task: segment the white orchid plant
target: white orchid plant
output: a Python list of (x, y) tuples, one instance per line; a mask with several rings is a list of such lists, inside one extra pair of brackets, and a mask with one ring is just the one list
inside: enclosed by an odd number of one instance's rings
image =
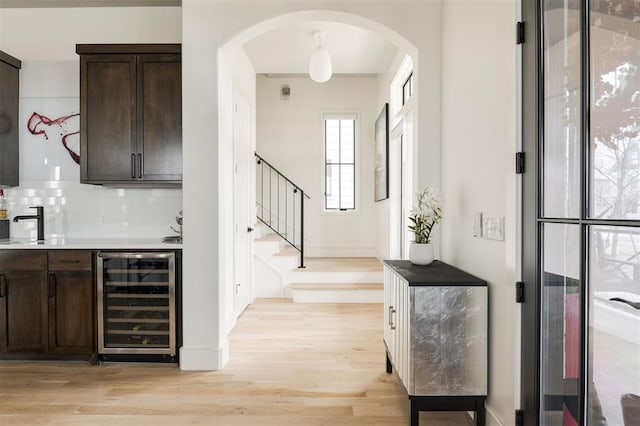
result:
[(439, 222), (442, 217), (441, 197), (439, 191), (430, 187), (426, 187), (423, 191), (417, 194), (417, 206), (411, 210), (409, 218), (411, 223), (407, 228), (414, 233), (414, 239), (416, 243), (425, 244), (430, 243), (431, 232), (434, 226)]

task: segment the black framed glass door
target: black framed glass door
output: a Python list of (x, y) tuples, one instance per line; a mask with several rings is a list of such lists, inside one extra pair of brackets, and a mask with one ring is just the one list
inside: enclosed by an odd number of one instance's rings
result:
[(526, 31), (522, 54), (523, 70), (523, 144), (526, 157), (526, 172), (523, 179), (523, 280), (525, 284), (525, 301), (522, 312), (522, 408), (526, 425), (607, 425), (624, 426), (640, 424), (640, 0), (522, 0), (522, 8)]

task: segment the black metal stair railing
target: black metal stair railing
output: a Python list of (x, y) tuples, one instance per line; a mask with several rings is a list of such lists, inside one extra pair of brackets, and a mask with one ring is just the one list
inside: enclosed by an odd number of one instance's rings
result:
[(256, 210), (257, 218), (282, 238), (290, 245), (298, 251), (300, 256), (299, 268), (304, 268), (304, 201), (311, 198), (299, 186), (289, 179), (258, 154), (254, 152), (256, 159)]

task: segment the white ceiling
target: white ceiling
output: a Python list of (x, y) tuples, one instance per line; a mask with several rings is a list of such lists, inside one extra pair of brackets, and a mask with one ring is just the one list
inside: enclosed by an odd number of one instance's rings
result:
[(335, 22), (317, 21), (308, 21), (288, 25), (275, 29), (247, 42), (244, 46), (245, 50), (257, 73), (272, 74), (307, 74), (309, 59), (317, 44), (316, 40), (313, 36), (314, 31), (326, 31), (326, 36), (323, 40), (323, 44), (328, 50), (331, 56), (334, 74), (374, 75), (386, 71), (398, 50), (396, 46), (378, 34), (355, 26)]
[[(356, 26), (341, 23), (322, 21), (307, 21), (284, 26), (261, 35), (251, 40), (243, 46), (257, 73), (281, 75), (306, 75), (308, 71), (308, 63), (312, 52), (317, 45), (317, 41), (313, 36), (314, 31), (326, 31), (326, 36), (323, 40), (323, 44), (328, 50), (332, 59), (334, 74), (375, 75), (385, 72), (398, 51), (396, 46), (380, 35)], [(61, 7), (176, 6), (181, 6), (181, 0), (0, 0), (0, 8)]]

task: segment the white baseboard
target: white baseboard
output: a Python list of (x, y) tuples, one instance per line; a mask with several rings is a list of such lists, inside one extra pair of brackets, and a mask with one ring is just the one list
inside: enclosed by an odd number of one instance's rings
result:
[(228, 361), (229, 359), (229, 345), (227, 340), (225, 339), (222, 346), (216, 349), (206, 348), (208, 349), (193, 349), (182, 347), (180, 349), (180, 357), (179, 364), (181, 370), (190, 371), (213, 371), (222, 370)]
[(485, 404), (486, 411), (488, 415), (487, 418), (487, 426), (505, 426), (504, 422), (500, 419), (497, 415), (489, 406)]

